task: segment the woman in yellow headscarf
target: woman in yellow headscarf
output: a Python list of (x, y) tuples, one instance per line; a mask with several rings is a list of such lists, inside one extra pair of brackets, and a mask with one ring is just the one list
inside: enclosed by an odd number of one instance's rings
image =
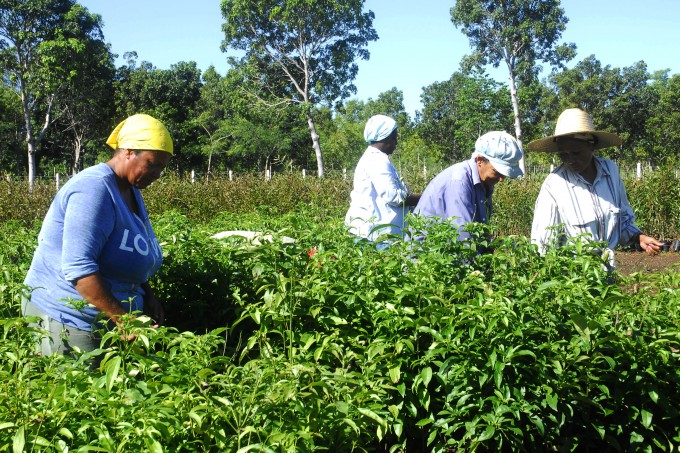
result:
[(106, 143), (115, 151), (110, 161), (86, 169), (72, 178), (59, 190), (44, 219), (31, 265), (24, 282), (33, 291), (22, 301), (22, 313), (26, 316), (37, 316), (41, 319), (40, 326), (50, 333), (51, 338), (44, 338), (40, 346), (43, 354), (70, 353), (75, 346), (82, 350), (94, 350), (101, 344), (95, 332), (107, 320), (116, 323), (122, 315), (141, 309), (161, 325), (164, 320), (164, 311), (148, 283), (148, 279), (159, 269), (162, 261), (161, 250), (151, 226), (140, 192), (158, 178), (173, 154), (173, 143), (165, 125), (149, 115), (139, 114), (125, 119), (112, 132)]

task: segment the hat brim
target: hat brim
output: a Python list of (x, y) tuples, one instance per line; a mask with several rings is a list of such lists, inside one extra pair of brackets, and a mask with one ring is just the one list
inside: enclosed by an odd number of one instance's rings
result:
[(501, 162), (495, 159), (491, 159), (487, 157), (487, 158), (495, 170), (500, 173), (504, 176), (508, 178), (513, 179), (520, 177), (524, 174), (519, 165), (509, 165), (506, 163)]
[[(535, 152), (557, 152), (558, 148), (556, 139), (577, 134), (580, 132), (571, 132), (565, 134), (555, 135), (535, 140), (531, 142), (527, 145), (527, 150)], [(603, 131), (584, 131), (579, 133), (590, 134), (596, 136), (598, 140), (593, 149), (600, 149), (614, 146), (618, 146), (622, 144), (622, 139), (615, 134)]]

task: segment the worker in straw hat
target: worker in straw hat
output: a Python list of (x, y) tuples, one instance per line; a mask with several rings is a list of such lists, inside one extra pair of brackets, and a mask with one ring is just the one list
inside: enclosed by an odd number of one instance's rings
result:
[(106, 143), (114, 150), (111, 160), (86, 169), (72, 178), (59, 190), (44, 219), (31, 265), (24, 282), (32, 290), (22, 301), (22, 314), (40, 318), (39, 326), (51, 334), (39, 345), (44, 355), (55, 353), (70, 354), (75, 347), (86, 352), (101, 346), (96, 331), (102, 327), (100, 320), (114, 325), (123, 314), (142, 310), (158, 323), (163, 323), (164, 312), (148, 283), (149, 278), (160, 268), (163, 254), (154, 233), (140, 192), (158, 178), (173, 154), (173, 143), (165, 125), (149, 115), (138, 114), (123, 120), (112, 132)]
[[(345, 223), (351, 233), (360, 238), (376, 241), (380, 235), (399, 235), (403, 233), (405, 212), (417, 204), (420, 195), (409, 193), (409, 189), (403, 181), (388, 157), (396, 150), (398, 139), (397, 121), (385, 115), (375, 115), (366, 122), (364, 136), (368, 146), (358, 163), (354, 175), (350, 206), (346, 214)], [(376, 247), (383, 248), (387, 245), (387, 241), (380, 241)]]
[(526, 145), (529, 151), (557, 153), (562, 164), (546, 178), (536, 201), (531, 236), (532, 242), (538, 245), (541, 252), (555, 240), (560, 245), (569, 237), (587, 234), (595, 241), (602, 241), (608, 244), (606, 251), (609, 257), (609, 265), (614, 266), (613, 251), (618, 245), (637, 244), (650, 255), (658, 254), (662, 243), (652, 237), (643, 234), (635, 224), (635, 216), (630, 206), (618, 168), (611, 160), (593, 155), (595, 150), (620, 145), (623, 141), (613, 133), (595, 130), (591, 116), (581, 109), (573, 108), (564, 111), (558, 118), (554, 135), (536, 140)]

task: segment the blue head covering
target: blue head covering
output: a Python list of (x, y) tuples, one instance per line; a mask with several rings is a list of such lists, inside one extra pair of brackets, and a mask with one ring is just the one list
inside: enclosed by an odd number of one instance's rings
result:
[(516, 139), (509, 134), (503, 131), (491, 131), (478, 138), (475, 144), (475, 151), (472, 156), (479, 154), (487, 158), (495, 169), (503, 175), (510, 178), (516, 178), (523, 175), (524, 173), (520, 167), (519, 163), (523, 155), (522, 149)]
[(370, 118), (365, 125), (364, 136), (366, 142), (371, 143), (381, 141), (385, 139), (397, 128), (397, 124), (395, 120), (385, 115), (375, 115)]

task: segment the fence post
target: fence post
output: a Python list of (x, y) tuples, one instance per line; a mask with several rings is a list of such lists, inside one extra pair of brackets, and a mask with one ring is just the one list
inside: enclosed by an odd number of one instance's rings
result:
[(270, 181), (271, 179), (271, 171), (270, 169), (266, 169), (265, 174), (265, 179), (266, 181)]
[(347, 178), (347, 169), (345, 166), (343, 169), (343, 180), (346, 180)]
[(56, 173), (55, 176), (56, 186), (56, 190), (58, 191), (60, 187), (60, 177), (59, 173)]
[(427, 168), (425, 164), (423, 166), (423, 177), (426, 178), (427, 176)]
[(302, 177), (304, 181), (306, 178), (306, 169), (302, 169)]
[(230, 169), (228, 173), (229, 177), (229, 180), (232, 181), (233, 181), (233, 171), (231, 170)]
[(637, 162), (636, 169), (636, 175), (637, 179), (641, 179), (642, 175), (642, 169), (641, 162)]

